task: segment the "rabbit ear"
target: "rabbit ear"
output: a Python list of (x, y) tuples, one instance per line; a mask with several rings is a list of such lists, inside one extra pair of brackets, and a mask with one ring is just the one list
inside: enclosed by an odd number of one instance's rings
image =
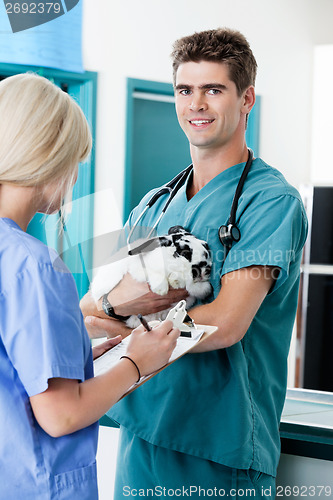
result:
[(159, 237), (160, 246), (163, 247), (167, 247), (172, 245), (172, 238), (168, 238), (167, 236), (161, 236), (163, 237)]
[(182, 226), (178, 225), (179, 226), (173, 226), (168, 230), (168, 234), (183, 233), (187, 233), (187, 232)]

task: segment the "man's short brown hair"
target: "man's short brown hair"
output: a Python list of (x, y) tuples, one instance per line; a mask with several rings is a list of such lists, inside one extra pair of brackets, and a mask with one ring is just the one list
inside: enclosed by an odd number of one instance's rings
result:
[(174, 43), (171, 56), (173, 60), (173, 73), (174, 85), (176, 81), (176, 75), (178, 68), (182, 63), (206, 61), (223, 63), (228, 65), (229, 69), (229, 77), (235, 84), (239, 95), (250, 86), (255, 84), (257, 68), (257, 63), (247, 40), (240, 32), (226, 28), (219, 28), (219, 29), (197, 32), (192, 35), (181, 38)]

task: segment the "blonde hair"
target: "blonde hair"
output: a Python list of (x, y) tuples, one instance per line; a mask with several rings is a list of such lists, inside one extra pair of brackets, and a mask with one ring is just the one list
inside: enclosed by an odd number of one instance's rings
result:
[(9, 77), (0, 82), (0, 184), (14, 184), (22, 186), (42, 186), (58, 181), (63, 187), (68, 185), (69, 179), (74, 177), (77, 165), (87, 157), (92, 147), (91, 133), (85, 117), (80, 107), (69, 95), (45, 78), (32, 73), (26, 73)]

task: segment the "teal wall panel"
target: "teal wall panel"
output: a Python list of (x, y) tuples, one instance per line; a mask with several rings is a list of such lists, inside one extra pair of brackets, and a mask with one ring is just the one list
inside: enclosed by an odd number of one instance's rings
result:
[(191, 162), (188, 141), (178, 124), (175, 108), (173, 103), (141, 99), (134, 99), (133, 108), (134, 113), (133, 148), (134, 153), (131, 166), (131, 172), (132, 186), (130, 200), (131, 208), (136, 205), (147, 191), (168, 181)]
[[(78, 179), (73, 191), (73, 203), (71, 212), (66, 220), (67, 232), (63, 235), (59, 225), (59, 215), (46, 216), (38, 213), (32, 220), (28, 227), (28, 232), (48, 245), (58, 251), (74, 276), (80, 298), (87, 292), (91, 277), (87, 274), (86, 269), (92, 269), (93, 229), (94, 205), (95, 150), (93, 146), (92, 153), (86, 162), (79, 165)], [(78, 103), (84, 112), (90, 126), (93, 138), (93, 144), (95, 144), (97, 83), (97, 74), (93, 72), (78, 73), (66, 72), (45, 68), (41, 68), (11, 64), (0, 64), (0, 79), (19, 73), (30, 71), (35, 72), (49, 79), (71, 95)]]

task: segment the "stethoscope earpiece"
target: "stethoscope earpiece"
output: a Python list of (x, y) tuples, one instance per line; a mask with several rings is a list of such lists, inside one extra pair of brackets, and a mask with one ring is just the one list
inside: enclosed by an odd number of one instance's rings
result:
[(229, 225), (223, 225), (219, 227), (218, 233), (220, 241), (225, 247), (231, 247), (232, 244), (237, 242), (241, 239), (241, 235), (240, 231), (237, 226), (232, 224), (227, 224)]

